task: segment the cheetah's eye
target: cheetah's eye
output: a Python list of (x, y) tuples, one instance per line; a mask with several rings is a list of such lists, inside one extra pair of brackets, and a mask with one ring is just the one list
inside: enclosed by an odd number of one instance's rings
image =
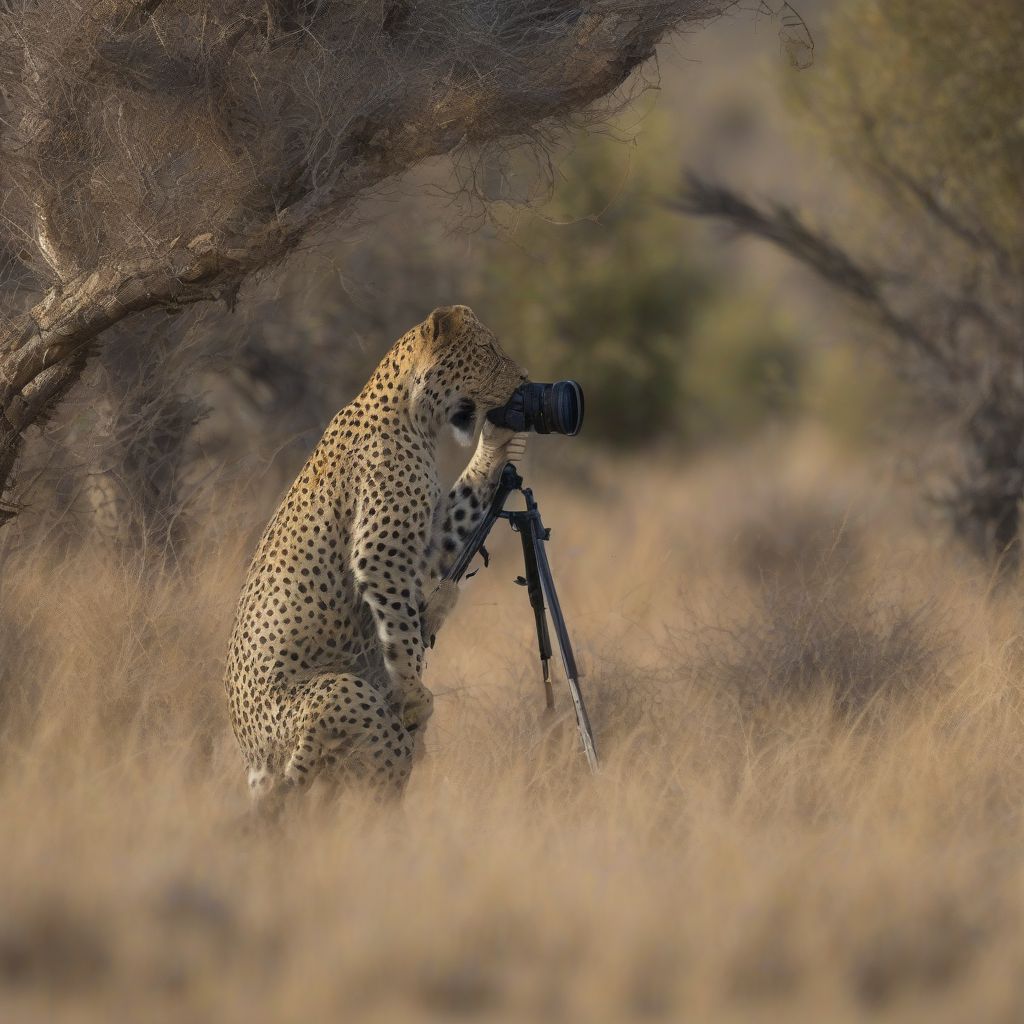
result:
[(449, 421), (456, 430), (470, 430), (473, 426), (476, 413), (476, 404), (470, 398), (461, 398)]

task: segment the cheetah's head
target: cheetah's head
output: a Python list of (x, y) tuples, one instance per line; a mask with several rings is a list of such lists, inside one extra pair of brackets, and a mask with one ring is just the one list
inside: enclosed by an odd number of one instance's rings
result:
[(466, 305), (457, 305), (437, 308), (416, 330), (416, 364), (412, 400), (417, 419), (430, 421), (437, 428), (450, 424), (458, 441), (466, 446), (471, 443), (477, 427), (487, 412), (506, 403), (518, 386), (528, 379), (523, 369), (503, 352), (496, 337)]

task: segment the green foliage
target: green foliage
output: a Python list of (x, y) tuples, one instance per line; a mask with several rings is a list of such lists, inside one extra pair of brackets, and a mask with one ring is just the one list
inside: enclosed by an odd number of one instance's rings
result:
[(542, 216), (531, 217), (494, 255), (485, 273), (485, 305), (508, 347), (524, 362), (534, 379), (578, 378), (584, 386), (588, 404), (586, 437), (593, 441), (623, 446), (648, 445), (662, 437), (694, 443), (715, 435), (733, 436), (755, 428), (766, 416), (787, 410), (800, 356), (792, 338), (777, 324), (766, 324), (759, 313), (745, 317), (711, 265), (697, 257), (689, 227), (667, 208), (678, 180), (679, 164), (668, 156), (676, 148), (665, 120), (650, 114), (634, 147), (612, 137), (581, 138), (561, 168), (563, 181)]
[(906, 216), (914, 202), (913, 183), (927, 187), (940, 207), (971, 231), (986, 234), (1009, 252), (1024, 253), (1021, 231), (1024, 172), (1024, 60), (1020, 57), (1024, 31), (1024, 4), (1016, 0), (850, 0), (839, 8), (831, 24), (829, 54), (812, 75), (790, 77), (789, 83), (816, 114), (825, 138), (847, 166), (867, 172)]
[(757, 296), (744, 296), (742, 302), (715, 301), (702, 311), (685, 369), (685, 385), (688, 434), (695, 440), (705, 442), (751, 433), (769, 417), (791, 414), (798, 405), (808, 354), (795, 343), (793, 330)]

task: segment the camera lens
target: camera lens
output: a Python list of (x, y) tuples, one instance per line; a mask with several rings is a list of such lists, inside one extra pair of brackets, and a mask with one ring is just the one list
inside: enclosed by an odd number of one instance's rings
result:
[(532, 430), (538, 433), (558, 433), (570, 436), (578, 434), (582, 426), (584, 413), (584, 401), (582, 387), (575, 381), (566, 380), (553, 383), (527, 383), (520, 386), (505, 405), (488, 413), (488, 419), (497, 425), (518, 431)]
[(544, 397), (544, 420), (548, 430), (542, 430), (539, 426), (535, 428), (540, 432), (555, 432), (570, 436), (578, 434), (582, 426), (584, 411), (584, 402), (582, 389), (576, 381), (564, 380), (548, 385)]

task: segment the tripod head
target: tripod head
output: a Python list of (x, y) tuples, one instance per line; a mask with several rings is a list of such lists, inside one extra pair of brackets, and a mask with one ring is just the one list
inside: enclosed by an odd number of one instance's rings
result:
[[(552, 651), (547, 619), (548, 609), (553, 624), (585, 754), (592, 771), (598, 771), (598, 761), (594, 739), (579, 684), (579, 672), (547, 557), (545, 545), (551, 532), (545, 527), (531, 489), (526, 487), (514, 464), (508, 462), (503, 470), (495, 493), (484, 517), (469, 537), (443, 579), (458, 582), (465, 577), (468, 567), (478, 552), (483, 558), (485, 568), (490, 562), (484, 543), (498, 518), (507, 519), (514, 532), (519, 534), (523, 549), (525, 572), (515, 582), (526, 587), (534, 613), (547, 709), (555, 708), (549, 667)], [(506, 510), (504, 506), (510, 495), (517, 492), (523, 495), (525, 506), (523, 510)]]

